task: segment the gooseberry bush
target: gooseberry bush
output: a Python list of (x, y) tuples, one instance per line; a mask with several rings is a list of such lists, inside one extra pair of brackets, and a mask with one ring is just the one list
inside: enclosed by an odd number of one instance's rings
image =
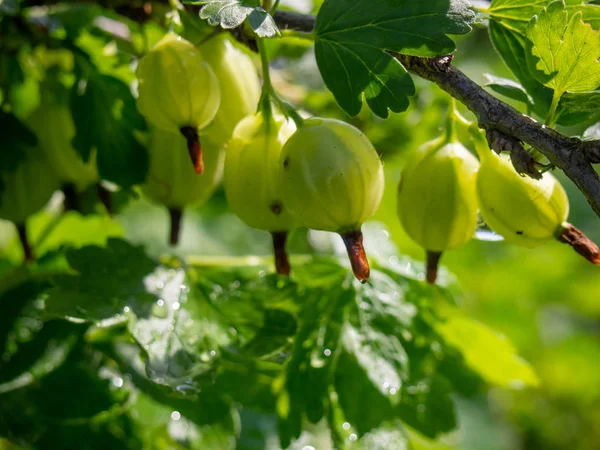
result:
[[(295, 3), (265, 0), (51, 2), (0, 0), (0, 216), (3, 220), (0, 271), (0, 448), (128, 449), (275, 449), (279, 448), (358, 449), (404, 449), (458, 429), (454, 402), (496, 386), (508, 389), (535, 388), (539, 378), (508, 341), (462, 312), (459, 280), (438, 266), (443, 254), (484, 236), (531, 248), (556, 240), (568, 244), (593, 264), (600, 265), (600, 250), (568, 221), (569, 199), (553, 171), (566, 173), (600, 214), (600, 180), (592, 165), (600, 162), (598, 111), (600, 107), (600, 5), (582, 0), (495, 0), (471, 5), (465, 0), (315, 0), (312, 15), (294, 11)], [(514, 79), (490, 75), (486, 91), (452, 66), (456, 42), (466, 45), (487, 35)], [(390, 209), (409, 237), (422, 249), (425, 265), (402, 254), (381, 222), (370, 220), (382, 209)], [(306, 60), (315, 62), (326, 90), (294, 86), (279, 73)], [(447, 113), (427, 118), (420, 92), (432, 88), (420, 78), (442, 87)], [(413, 110), (420, 111), (422, 122), (412, 124), (411, 134), (428, 133), (421, 142), (383, 123), (403, 118)], [(408, 154), (400, 177), (385, 167), (396, 155), (382, 149), (396, 146)], [(133, 218), (130, 212), (146, 201), (161, 207), (161, 213)], [(582, 131), (568, 137), (555, 130), (559, 125)]]

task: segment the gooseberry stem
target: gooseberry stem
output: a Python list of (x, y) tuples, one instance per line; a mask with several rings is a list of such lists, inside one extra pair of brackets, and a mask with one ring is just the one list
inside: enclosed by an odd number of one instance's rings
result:
[(259, 108), (264, 114), (266, 119), (270, 119), (271, 115), (271, 107), (270, 100), (273, 101), (285, 116), (293, 120), (299, 129), (304, 124), (304, 120), (292, 105), (288, 104), (279, 97), (274, 88), (271, 81), (268, 57), (263, 39), (257, 39), (257, 45), (261, 59), (262, 72), (263, 76), (263, 84), (261, 100), (259, 104)]
[(568, 223), (565, 223), (561, 228), (560, 232), (557, 237), (559, 241), (570, 245), (578, 253), (593, 264), (600, 266), (600, 248), (592, 241), (580, 230)]
[(181, 134), (186, 138), (187, 142), (188, 152), (195, 170), (197, 174), (202, 175), (204, 171), (204, 165), (203, 160), (202, 149), (198, 134), (197, 129), (191, 126), (185, 126), (180, 129)]
[(271, 8), (269, 12), (270, 15), (274, 15), (280, 3), (280, 0), (276, 0), (272, 7)]
[(456, 125), (457, 116), (456, 103), (455, 99), (452, 97), (450, 97), (446, 121), (446, 137), (449, 142), (454, 142), (457, 140)]
[(477, 154), (480, 160), (481, 161), (489, 157), (491, 153), (491, 149), (490, 149), (486, 139), (482, 130), (480, 130), (477, 124), (473, 124), (469, 127), (469, 131)]
[(431, 284), (435, 284), (438, 276), (438, 269), (440, 260), (442, 256), (442, 252), (426, 251), (426, 278), (427, 282)]
[(558, 116), (556, 114), (557, 109), (561, 98), (563, 93), (558, 91), (554, 91), (552, 102), (545, 122), (545, 126), (552, 128), (556, 125), (556, 121), (558, 120)]
[(363, 244), (363, 233), (358, 229), (357, 231), (351, 231), (340, 234), (346, 247), (348, 255), (354, 275), (363, 284), (367, 282), (370, 276), (370, 268)]
[(291, 269), (286, 248), (287, 232), (271, 232), (274, 250), (275, 266), (277, 273), (280, 275), (289, 276)]
[(27, 226), (23, 223), (16, 226), (24, 255), (24, 260), (26, 263), (35, 261), (33, 250), (29, 242), (27, 235)]
[(175, 246), (179, 243), (179, 239), (182, 219), (183, 213), (182, 209), (178, 208), (169, 208), (170, 222), (170, 242), (169, 240), (171, 246)]

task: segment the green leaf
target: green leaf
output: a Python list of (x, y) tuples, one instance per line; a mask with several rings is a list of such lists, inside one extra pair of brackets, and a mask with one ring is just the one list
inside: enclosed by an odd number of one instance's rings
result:
[(576, 125), (587, 122), (594, 118), (598, 119), (600, 114), (600, 90), (594, 91), (578, 92), (574, 93), (568, 92), (562, 95), (557, 111), (559, 119), (559, 123), (566, 125)]
[(368, 283), (364, 286), (355, 285), (353, 291), (355, 300), (349, 314), (349, 321), (344, 326), (341, 341), (342, 346), (348, 353), (352, 354), (375, 388), (379, 390), (382, 395), (389, 396), (391, 402), (395, 403), (398, 399), (395, 395), (408, 377), (408, 356), (397, 336), (401, 334), (401, 330), (410, 328), (413, 319), (417, 311), (414, 305), (407, 303), (405, 298), (395, 282), (388, 276), (378, 271), (374, 271)]
[(97, 149), (97, 164), (101, 178), (114, 182), (124, 187), (128, 187), (145, 181), (149, 166), (149, 156), (147, 150), (135, 137), (135, 130), (145, 130), (145, 124), (135, 105), (135, 100), (128, 86), (121, 81), (111, 76), (95, 73), (74, 86), (71, 97), (71, 110), (76, 130), (73, 145), (85, 161), (89, 159), (93, 149)]
[(106, 351), (113, 359), (117, 361), (121, 370), (130, 375), (132, 381), (138, 389), (160, 404), (168, 406), (171, 412), (176, 411), (190, 421), (199, 426), (210, 425), (223, 425), (234, 433), (236, 426), (236, 418), (229, 401), (223, 398), (222, 394), (214, 389), (212, 379), (204, 385), (202, 392), (192, 396), (179, 396), (173, 395), (172, 391), (163, 389), (160, 385), (153, 383), (148, 377), (143, 358), (143, 351), (136, 345), (116, 341), (110, 344)]
[[(385, 422), (397, 418), (407, 421), (424, 434), (434, 437), (455, 427), (454, 406), (449, 396), (453, 389), (445, 377), (435, 374), (436, 366), (443, 358), (432, 350), (436, 341), (441, 353), (443, 347), (434, 331), (419, 318), (426, 314), (427, 307), (424, 301), (435, 294), (430, 288), (398, 269), (379, 270), (373, 266), (370, 280), (364, 286), (353, 282), (347, 273), (340, 272), (331, 261), (327, 273), (337, 275), (327, 279), (326, 284), (317, 286), (323, 291), (310, 298), (300, 315), (300, 327), (290, 359), (287, 363), (277, 406), (280, 439), (284, 448), (301, 433), (304, 416), (312, 422), (319, 421), (325, 412), (338, 449), (349, 442), (377, 432)], [(415, 345), (415, 336), (419, 336), (419, 345)]]
[(57, 276), (53, 281), (54, 286), (48, 293), (46, 304), (46, 314), (66, 318), (74, 318), (94, 322), (112, 318), (117, 314), (122, 313), (125, 306), (135, 306), (149, 312), (155, 297), (147, 292), (144, 279), (155, 270), (157, 264), (148, 258), (142, 249), (116, 239), (109, 239), (106, 248), (91, 246), (69, 250), (65, 256), (74, 273)]
[(506, 387), (520, 388), (526, 386), (535, 386), (539, 385), (539, 379), (529, 364), (519, 357), (511, 343), (485, 326), (467, 317), (457, 309), (448, 307), (443, 309), (444, 320), (437, 323), (435, 328), (448, 344), (454, 347), (461, 352), (468, 366), (490, 384)]
[(0, 135), (2, 135), (2, 144), (0, 147), (0, 194), (2, 193), (3, 187), (2, 175), (14, 171), (21, 163), (27, 159), (28, 151), (37, 144), (37, 138), (18, 118), (11, 114), (0, 110)]
[[(9, 436), (22, 444), (32, 444), (34, 448), (55, 448), (57, 442), (77, 442), (78, 447), (94, 446), (119, 450), (129, 448), (136, 442), (136, 437), (132, 436), (130, 418), (123, 414), (130, 395), (129, 391), (123, 384), (121, 378), (121, 388), (113, 383), (110, 369), (104, 365), (105, 360), (102, 355), (89, 348), (76, 347), (64, 364), (38, 382), (21, 389), (3, 394), (0, 403), (0, 435)], [(79, 395), (65, 395), (66, 392)], [(139, 444), (132, 448), (141, 448)]]
[[(19, 326), (19, 322), (25, 309), (39, 299), (46, 287), (41, 283), (31, 281), (19, 283), (11, 287), (1, 286), (7, 290), (0, 294), (0, 307), (4, 313), (0, 317), (0, 367), (2, 367), (2, 361), (7, 359), (7, 355), (10, 351), (9, 344), (15, 337), (15, 328)], [(21, 274), (15, 271), (10, 276), (11, 280), (18, 279)], [(27, 333), (28, 337), (31, 334)]]
[(259, 277), (260, 267), (229, 269), (204, 267), (183, 269), (162, 266), (149, 259), (142, 249), (118, 240), (110, 239), (105, 249), (98, 247), (88, 247), (67, 251), (67, 261), (75, 273), (56, 277), (46, 303), (46, 313), (52, 316), (95, 322), (102, 326), (125, 321), (135, 340), (144, 349), (146, 370), (153, 382), (166, 386), (182, 396), (198, 393), (198, 378), (214, 368), (224, 348), (239, 349), (249, 355), (260, 357), (274, 353), (287, 344), (296, 329), (295, 319), (290, 313), (282, 309), (296, 292), (293, 284), (286, 284), (274, 276)]
[(600, 52), (600, 32), (593, 30), (590, 25), (583, 22), (581, 12), (569, 15), (562, 0), (557, 0), (549, 5), (538, 15), (533, 17), (527, 28), (527, 36), (531, 41), (531, 51), (529, 61), (530, 67), (537, 69), (533, 71), (534, 75), (540, 82), (553, 89), (557, 93), (590, 91), (596, 89), (600, 84), (600, 63), (598, 59)]
[(22, 317), (13, 331), (14, 337), (10, 343), (11, 350), (3, 355), (0, 361), (0, 394), (4, 394), (13, 390), (23, 388), (34, 383), (38, 383), (46, 376), (60, 367), (66, 360), (79, 338), (83, 333), (82, 327), (62, 321), (51, 321), (43, 324), (39, 317), (26, 317)]
[(389, 336), (368, 327), (358, 329), (346, 324), (344, 328), (341, 342), (345, 350), (355, 356), (357, 364), (363, 369), (371, 383), (385, 395), (398, 390), (406, 375), (408, 358), (398, 339), (393, 336)]
[(506, 65), (510, 69), (533, 100), (534, 112), (540, 117), (546, 117), (552, 100), (552, 91), (536, 80), (532, 75), (527, 64), (527, 39), (524, 35), (493, 19), (494, 15), (490, 20), (489, 29), (490, 37), (495, 48)]
[(280, 34), (279, 30), (273, 18), (262, 8), (255, 6), (248, 5), (249, 2), (245, 0), (209, 0), (207, 1), (184, 1), (184, 3), (191, 4), (205, 4), (200, 11), (200, 18), (207, 20), (210, 25), (215, 26), (220, 26), (225, 29), (237, 28), (247, 20), (253, 31), (261, 38), (273, 37)]
[(455, 49), (454, 42), (449, 38), (448, 34), (464, 34), (470, 31), (470, 24), (474, 17), (466, 1), (434, 0), (423, 2), (419, 0), (329, 0), (321, 7), (316, 24), (315, 49), (318, 66), (324, 81), (346, 113), (354, 117), (361, 111), (363, 92), (369, 106), (379, 117), (388, 117), (388, 109), (394, 112), (403, 112), (408, 106), (408, 97), (414, 95), (414, 85), (406, 70), (387, 51), (423, 56), (433, 56), (448, 53)]
[[(552, 91), (546, 87), (535, 78), (527, 65), (528, 51), (527, 26), (533, 16), (539, 13), (546, 6), (554, 0), (493, 0), (488, 11), (490, 18), (489, 29), (490, 37), (495, 48), (503, 60), (529, 94), (534, 100), (534, 112), (540, 117), (545, 118), (549, 110), (552, 98)], [(566, 0), (566, 8), (571, 15), (579, 11), (583, 13), (583, 20), (589, 23), (595, 28), (600, 28), (600, 6), (588, 3), (584, 0)], [(569, 115), (565, 112), (559, 118), (558, 123), (569, 123)]]
[(533, 106), (534, 100), (520, 84), (512, 80), (495, 76), (490, 74), (484, 74), (488, 82), (484, 85), (497, 93), (517, 101), (524, 103), (529, 106)]
[[(299, 315), (300, 326), (295, 338), (293, 349), (284, 369), (284, 375), (276, 385), (282, 387), (278, 390), (277, 411), (279, 417), (278, 430), (281, 443), (284, 448), (288, 447), (292, 440), (300, 437), (305, 417), (314, 423), (319, 422), (325, 413), (330, 386), (333, 381), (333, 369), (336, 359), (335, 353), (339, 346), (344, 320), (344, 310), (350, 299), (346, 292), (331, 288), (339, 285), (346, 277), (338, 265), (330, 261), (328, 274), (336, 274), (336, 279), (331, 279), (326, 288), (321, 286), (305, 294), (304, 299), (305, 305)], [(326, 264), (323, 260), (320, 264)]]
[[(495, 22), (501, 24), (504, 28), (512, 30), (525, 37), (527, 27), (529, 22), (533, 16), (541, 12), (541, 10), (550, 4), (555, 0), (493, 0), (487, 11)], [(593, 28), (600, 28), (600, 6), (592, 4), (587, 0), (565, 0), (565, 5), (570, 14), (575, 14), (578, 10), (582, 12), (585, 21), (591, 24)]]
[[(174, 410), (171, 405), (163, 403), (140, 391), (136, 396), (131, 408), (130, 415), (134, 420), (137, 429), (148, 448), (156, 448), (159, 441), (164, 449), (190, 449), (195, 450), (214, 449), (231, 450), (235, 449), (235, 439), (236, 431), (230, 418), (225, 417), (223, 421), (210, 424), (196, 424), (180, 411)], [(198, 407), (205, 406), (199, 403)]]
[(276, 399), (273, 389), (273, 384), (282, 371), (281, 363), (269, 362), (246, 356), (242, 354), (223, 351), (221, 358), (217, 364), (214, 381), (215, 389), (235, 402), (254, 411), (274, 414)]

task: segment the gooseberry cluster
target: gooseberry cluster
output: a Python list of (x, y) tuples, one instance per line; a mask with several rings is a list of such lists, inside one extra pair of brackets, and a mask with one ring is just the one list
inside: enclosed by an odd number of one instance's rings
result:
[[(355, 277), (362, 282), (368, 281), (370, 270), (360, 226), (378, 210), (384, 191), (384, 168), (374, 146), (360, 130), (342, 121), (325, 118), (304, 119), (274, 94), (263, 53), (263, 81), (262, 88), (253, 58), (226, 33), (216, 33), (197, 46), (170, 32), (141, 58), (136, 71), (139, 89), (137, 107), (150, 126), (147, 138), (150, 161), (148, 177), (139, 189), (148, 199), (167, 208), (171, 219), (170, 244), (178, 245), (183, 209), (199, 205), (207, 201), (222, 181), (231, 210), (248, 226), (272, 233), (276, 271), (282, 275), (291, 273), (285, 245), (289, 232), (300, 227), (337, 233), (343, 238)], [(477, 127), (471, 129), (479, 160), (459, 140), (455, 131), (456, 114), (451, 109), (445, 135), (422, 146), (406, 164), (398, 190), (397, 213), (406, 233), (427, 252), (427, 280), (434, 284), (442, 253), (470, 241), (475, 236), (480, 214), (489, 227), (508, 241), (531, 248), (555, 238), (568, 243), (594, 264), (600, 264), (600, 250), (567, 221), (569, 201), (561, 184), (548, 172), (539, 181), (518, 175), (507, 159), (492, 152)], [(71, 145), (75, 129), (68, 105), (60, 90), (44, 90), (39, 107), (25, 120), (37, 133), (38, 142), (27, 161), (1, 180), (6, 186), (0, 207), (0, 216), (17, 224), (27, 259), (34, 258), (24, 228), (25, 219), (43, 206), (60, 183), (69, 183), (78, 192), (99, 181), (94, 155), (85, 163)]]
[[(346, 243), (356, 278), (364, 282), (369, 278), (369, 267), (362, 243), (361, 224), (378, 209), (383, 193), (383, 166), (373, 146), (359, 130), (341, 121), (313, 118), (305, 121), (296, 115), (293, 121), (285, 111), (274, 112), (268, 78), (261, 89), (253, 62), (224, 35), (220, 34), (209, 39), (198, 48), (179, 37), (168, 35), (141, 59), (137, 72), (139, 84), (138, 108), (153, 128), (150, 147), (151, 158), (150, 175), (142, 190), (151, 199), (168, 207), (171, 214), (171, 243), (176, 245), (182, 207), (202, 203), (211, 195), (220, 179), (224, 155), (224, 188), (231, 210), (249, 226), (270, 232), (273, 239), (276, 270), (281, 274), (289, 274), (290, 266), (285, 247), (288, 233), (299, 226), (340, 233)], [(181, 156), (185, 146), (181, 134), (185, 137), (193, 168)]]
[(567, 222), (569, 207), (568, 197), (563, 187), (553, 175), (546, 171), (539, 180), (518, 174), (507, 157), (491, 151), (485, 138), (475, 125), (470, 130), (479, 161), (458, 141), (454, 128), (453, 111), (450, 111), (447, 132), (443, 137), (424, 144), (407, 164), (398, 188), (397, 212), (404, 229), (411, 238), (426, 250), (427, 268), (427, 279), (431, 284), (436, 281), (439, 262), (443, 252), (454, 248), (469, 241), (475, 236), (479, 212), (488, 227), (508, 242), (531, 248), (541, 245), (552, 239), (567, 243), (594, 264), (600, 265), (600, 251), (596, 245), (584, 236), (582, 232)]

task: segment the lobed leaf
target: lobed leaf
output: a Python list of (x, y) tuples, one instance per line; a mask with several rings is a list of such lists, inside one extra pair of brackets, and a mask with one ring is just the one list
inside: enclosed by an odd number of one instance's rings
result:
[(583, 22), (581, 11), (569, 16), (563, 0), (557, 0), (546, 7), (540, 14), (533, 17), (527, 28), (527, 36), (531, 42), (531, 50), (528, 54), (528, 62), (533, 74), (538, 80), (558, 93), (591, 91), (600, 86), (600, 32), (593, 30), (590, 25)]
[(34, 133), (29, 130), (19, 119), (12, 114), (0, 110), (0, 135), (2, 135), (2, 146), (0, 146), (0, 202), (2, 197), (2, 193), (4, 186), (2, 179), (3, 174), (12, 172), (22, 163), (27, 159), (27, 150), (33, 148), (37, 143), (37, 139)]
[(261, 7), (249, 5), (247, 0), (209, 0), (207, 1), (186, 1), (183, 3), (194, 4), (202, 4), (204, 5), (200, 11), (200, 18), (207, 20), (210, 25), (215, 26), (219, 26), (225, 29), (230, 29), (239, 27), (247, 20), (249, 25), (259, 38), (265, 38), (271, 37), (281, 34), (271, 15)]
[(454, 42), (447, 36), (451, 34), (464, 34), (470, 31), (470, 24), (475, 16), (468, 8), (468, 2), (461, 0), (433, 0), (425, 2), (418, 0), (328, 0), (321, 8), (316, 21), (315, 52), (320, 72), (327, 86), (346, 113), (354, 117), (361, 111), (363, 92), (372, 111), (380, 117), (388, 117), (388, 109), (394, 112), (402, 112), (408, 108), (408, 97), (414, 95), (414, 85), (409, 75), (397, 60), (386, 52), (391, 51), (420, 56), (434, 56), (452, 52), (455, 48)]
[(539, 379), (531, 367), (517, 355), (513, 346), (503, 337), (493, 332), (483, 325), (464, 316), (459, 310), (452, 308), (443, 308), (444, 320), (439, 322), (434, 326), (448, 344), (458, 349), (465, 359), (467, 365), (487, 382), (494, 385), (505, 387), (516, 387), (535, 386), (539, 385)]
[[(533, 16), (540, 13), (544, 7), (548, 6), (554, 0), (493, 0), (487, 11), (490, 15), (489, 28), (490, 37), (496, 50), (504, 62), (534, 101), (532, 110), (540, 117), (545, 118), (549, 110), (552, 98), (552, 91), (536, 78), (528, 66), (529, 40), (527, 36), (527, 27)], [(568, 12), (572, 15), (581, 11), (583, 20), (596, 29), (600, 28), (600, 6), (584, 0), (566, 0), (565, 5)], [(560, 113), (558, 123), (563, 124), (568, 124), (572, 122), (575, 111), (570, 111), (575, 102), (571, 102), (569, 108)], [(583, 95), (575, 101), (588, 102), (587, 97)]]

